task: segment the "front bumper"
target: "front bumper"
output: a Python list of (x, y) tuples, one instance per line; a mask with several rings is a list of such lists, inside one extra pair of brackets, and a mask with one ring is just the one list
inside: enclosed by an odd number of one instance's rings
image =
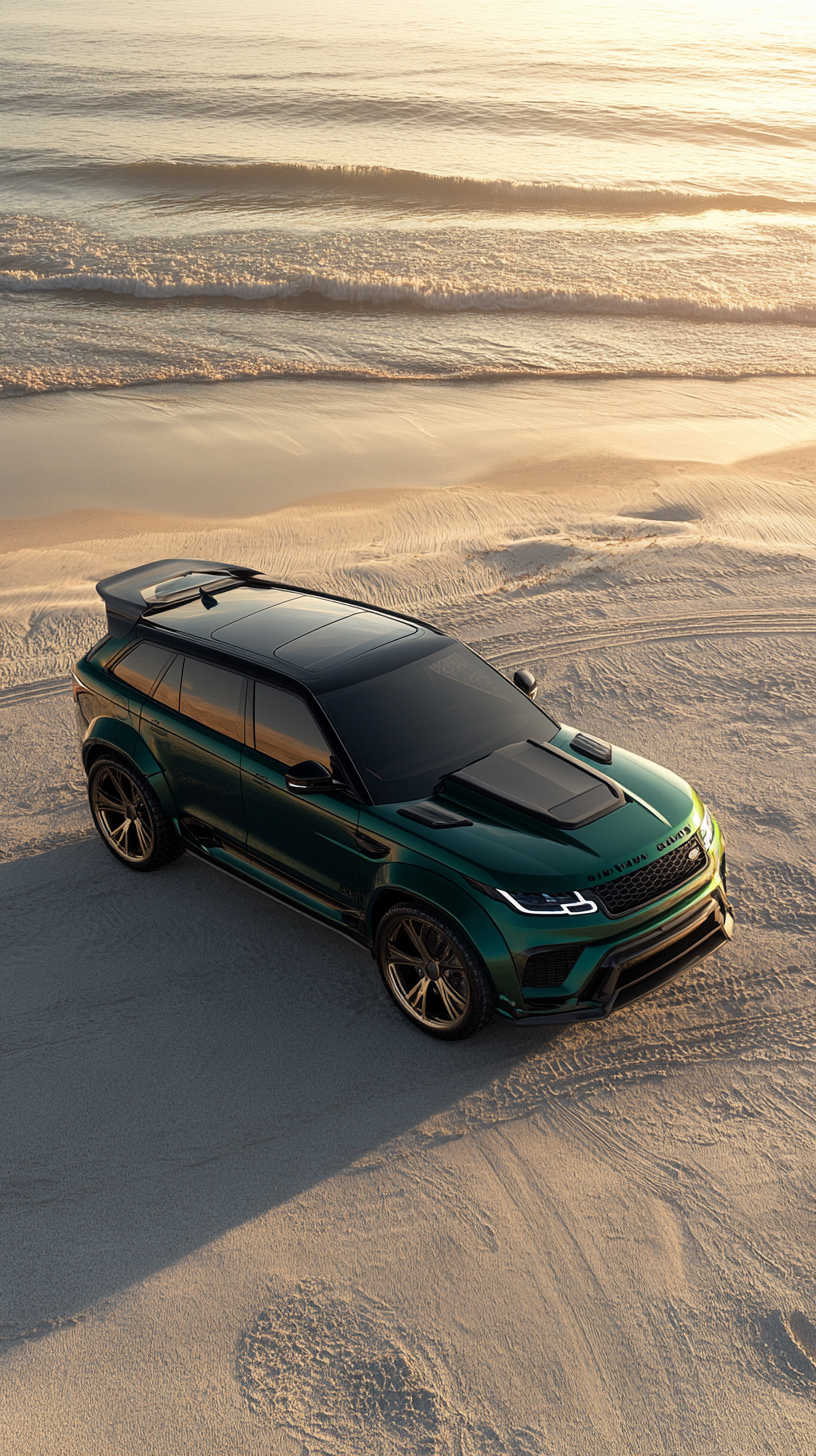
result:
[(541, 1013), (499, 1007), (503, 1014), (523, 1025), (554, 1024), (603, 1019), (616, 1010), (650, 993), (709, 955), (732, 939), (734, 927), (733, 910), (723, 890), (718, 889), (695, 906), (665, 922), (657, 929), (616, 946), (604, 957), (589, 986), (582, 993), (583, 1004), (573, 1009)]

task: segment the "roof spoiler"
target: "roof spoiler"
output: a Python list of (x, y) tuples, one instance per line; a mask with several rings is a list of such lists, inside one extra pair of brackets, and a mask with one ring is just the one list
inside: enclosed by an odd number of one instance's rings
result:
[(99, 581), (96, 585), (96, 590), (105, 603), (109, 632), (117, 638), (129, 633), (155, 599), (151, 591), (159, 585), (190, 573), (197, 575), (222, 575), (246, 581), (264, 574), (256, 569), (213, 561), (177, 559), (165, 559), (147, 563)]

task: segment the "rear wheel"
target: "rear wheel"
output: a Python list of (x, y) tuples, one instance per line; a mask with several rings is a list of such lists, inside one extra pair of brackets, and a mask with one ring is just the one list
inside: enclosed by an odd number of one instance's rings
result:
[(425, 1032), (438, 1038), (453, 1040), (467, 1037), (486, 1026), (494, 1014), (493, 992), (488, 977), (473, 949), (457, 929), (432, 911), (407, 903), (395, 905), (386, 912), (378, 928), (376, 942), (377, 961), (387, 990), (401, 1011)]
[(92, 765), (87, 779), (90, 806), (95, 825), (106, 847), (119, 862), (134, 870), (144, 872), (160, 868), (182, 855), (183, 849), (155, 793), (147, 781), (135, 770), (114, 756), (99, 757)]

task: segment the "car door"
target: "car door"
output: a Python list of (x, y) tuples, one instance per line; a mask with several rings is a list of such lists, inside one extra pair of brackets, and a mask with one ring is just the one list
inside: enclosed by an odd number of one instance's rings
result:
[(247, 827), (247, 849), (267, 872), (294, 899), (338, 922), (356, 918), (360, 905), (357, 833), (359, 802), (351, 790), (298, 795), (287, 787), (286, 770), (310, 759), (331, 768), (332, 750), (306, 699), (295, 691), (259, 681), (250, 685), (247, 740), (243, 756), (242, 780)]
[(154, 688), (141, 716), (141, 734), (165, 772), (185, 831), (208, 849), (219, 843), (243, 847), (246, 831), (241, 785), (241, 756), (244, 731), (245, 678), (241, 674), (194, 656), (178, 654)]

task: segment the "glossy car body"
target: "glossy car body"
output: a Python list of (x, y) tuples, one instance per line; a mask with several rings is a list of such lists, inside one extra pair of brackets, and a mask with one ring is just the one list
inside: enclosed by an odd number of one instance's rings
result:
[(86, 772), (101, 755), (114, 756), (148, 782), (185, 849), (373, 949), (379, 919), (399, 901), (439, 914), (472, 948), (486, 972), (497, 1012), (521, 1024), (598, 1018), (657, 987), (731, 938), (733, 918), (726, 894), (723, 836), (693, 789), (670, 771), (559, 724), (456, 640), (421, 621), (274, 581), (260, 573), (219, 563), (171, 560), (147, 564), (98, 584), (108, 612), (108, 635), (75, 665), (74, 690)]

